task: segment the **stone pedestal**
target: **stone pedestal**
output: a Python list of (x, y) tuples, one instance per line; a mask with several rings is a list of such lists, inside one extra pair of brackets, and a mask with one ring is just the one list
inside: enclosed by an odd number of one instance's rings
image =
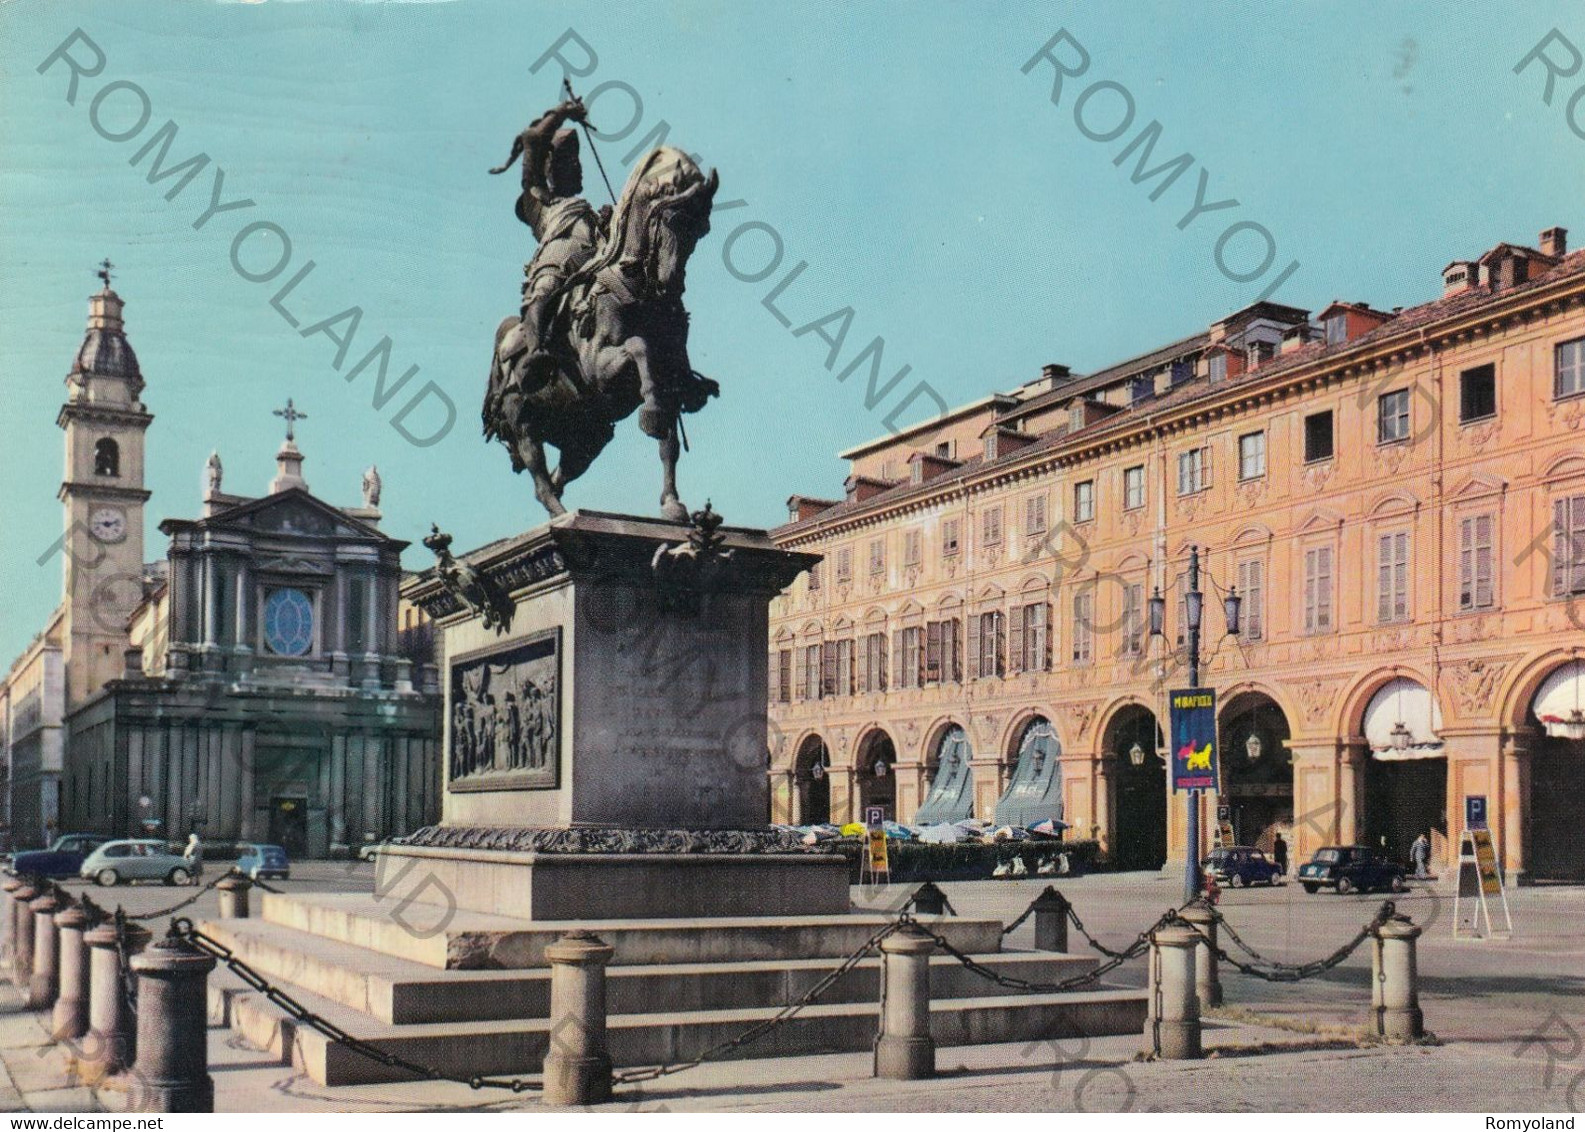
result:
[(846, 867), (768, 829), (767, 664), (768, 602), (818, 557), (782, 551), (761, 531), (720, 527), (718, 515), (697, 513), (693, 525), (582, 511), (462, 557), (454, 569), (472, 580), (463, 594), (429, 574), (403, 591), (437, 621), (444, 648), (446, 784), (442, 823), (379, 853), (375, 891), (382, 896), (541, 920), (842, 913), (849, 907)]

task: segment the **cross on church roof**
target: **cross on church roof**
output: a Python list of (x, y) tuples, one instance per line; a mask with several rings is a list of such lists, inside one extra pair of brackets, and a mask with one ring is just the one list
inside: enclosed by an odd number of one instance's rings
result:
[(111, 278), (112, 262), (105, 258), (101, 263), (95, 273), (104, 283), (106, 289), (110, 289)]
[(289, 398), (285, 408), (274, 410), (272, 414), (286, 419), (286, 440), (290, 442), (294, 441), (294, 421), (301, 419), (306, 419), (307, 414), (295, 409), (291, 398)]

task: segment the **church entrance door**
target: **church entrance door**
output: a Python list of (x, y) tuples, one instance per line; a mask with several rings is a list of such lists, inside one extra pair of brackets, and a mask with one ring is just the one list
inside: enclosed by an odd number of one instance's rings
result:
[(294, 859), (306, 856), (308, 849), (307, 826), (307, 798), (299, 796), (276, 796), (271, 799), (269, 818), (269, 841), (285, 849), (289, 857)]

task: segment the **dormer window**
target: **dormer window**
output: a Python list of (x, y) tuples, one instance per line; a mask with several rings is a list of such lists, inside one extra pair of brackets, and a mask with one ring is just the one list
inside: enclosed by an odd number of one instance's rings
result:
[(1208, 369), (1210, 382), (1218, 382), (1224, 380), (1227, 375), (1227, 355), (1221, 352), (1210, 355)]
[(1326, 345), (1331, 346), (1342, 344), (1347, 340), (1347, 314), (1340, 311), (1326, 318), (1324, 325), (1325, 339)]

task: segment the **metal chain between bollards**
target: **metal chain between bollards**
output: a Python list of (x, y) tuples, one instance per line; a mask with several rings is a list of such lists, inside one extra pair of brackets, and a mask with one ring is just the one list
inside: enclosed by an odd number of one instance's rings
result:
[(174, 905), (158, 911), (135, 915), (127, 914), (124, 918), (132, 922), (143, 922), (173, 915), (197, 902), (202, 896), (213, 889), (231, 873), (225, 872)]
[[(613, 1074), (613, 1083), (620, 1084), (638, 1083), (677, 1073), (723, 1057), (727, 1054), (751, 1043), (789, 1022), (867, 956), (875, 950), (882, 941), (906, 926), (921, 926), (905, 911), (894, 921), (873, 935), (795, 1002), (784, 1007), (773, 1017), (757, 1024), (735, 1038), (722, 1042), (691, 1060)], [(884, 967), (881, 976), (884, 991)]]
[(303, 1006), (291, 996), (272, 984), (224, 945), (199, 930), (187, 918), (177, 918), (172, 925), (172, 932), (223, 964), (251, 988), (264, 994), (267, 1000), (283, 1010), (297, 1022), (307, 1026), (334, 1042), (368, 1059), (428, 1080), (439, 1080), (465, 1084), (474, 1089), (499, 1088), (518, 1093), (541, 1090), (543, 1086), (539, 1082), (517, 1077), (460, 1076), (446, 1073), (433, 1067), (398, 1056), (354, 1036)]
[(1120, 952), (1107, 950), (1111, 958), (1090, 971), (1053, 983), (1039, 983), (1003, 974), (987, 967), (954, 946), (942, 936), (924, 929), (944, 951), (956, 959), (969, 971), (1004, 988), (1031, 994), (1064, 993), (1095, 983), (1107, 974), (1149, 950), (1152, 933), (1173, 920), (1177, 912), (1169, 910), (1150, 928), (1142, 932), (1128, 948)]
[[(1304, 964), (1288, 964), (1265, 960), (1266, 968), (1232, 958), (1220, 944), (1214, 944), (1196, 925), (1173, 914), (1175, 922), (1191, 931), (1215, 953), (1218, 958), (1244, 974), (1272, 983), (1296, 982), (1316, 976), (1337, 966), (1350, 956), (1365, 940), (1374, 936), (1384, 924), (1399, 918), (1393, 901), (1386, 901), (1373, 919), (1352, 938), (1324, 958)], [(1242, 947), (1253, 954), (1253, 950), (1241, 942)], [(1228, 926), (1219, 918), (1222, 928)]]
[(119, 973), (123, 997), (129, 1010), (135, 1015), (137, 1008), (137, 989), (136, 980), (130, 966), (130, 953), (127, 942), (127, 926), (129, 919), (119, 906), (114, 913), (114, 922)]

